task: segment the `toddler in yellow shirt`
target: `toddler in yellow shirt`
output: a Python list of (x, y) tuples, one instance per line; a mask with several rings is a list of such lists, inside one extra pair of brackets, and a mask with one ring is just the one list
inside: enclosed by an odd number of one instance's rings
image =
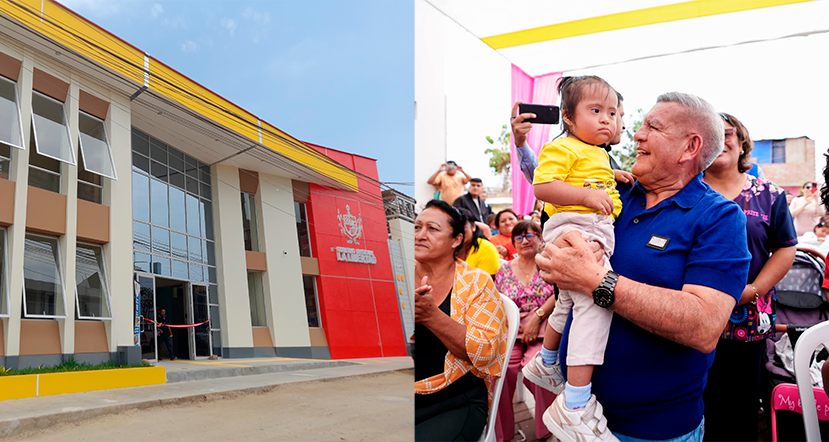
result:
[[(546, 202), (544, 209), (550, 217), (544, 226), (543, 239), (550, 242), (570, 230), (580, 231), (586, 239), (599, 242), (605, 254), (605, 267), (611, 271), (609, 260), (615, 244), (613, 221), (622, 209), (614, 172), (610, 167), (608, 154), (601, 145), (608, 143), (621, 128), (617, 118), (618, 94), (607, 82), (596, 76), (563, 77), (558, 86), (564, 130), (560, 137), (542, 147), (534, 178), (534, 191), (536, 198)], [(522, 371), (527, 379), (557, 394), (564, 390), (544, 414), (544, 422), (553, 434), (562, 441), (589, 440), (617, 440), (609, 430), (600, 405), (591, 391), (592, 367), (602, 364), (612, 317), (611, 311), (594, 304), (592, 297), (562, 290), (553, 312), (549, 318), (542, 349)], [(568, 382), (564, 383), (557, 355), (566, 319), (572, 307), (574, 316), (570, 332), (567, 358)], [(630, 176), (624, 177), (619, 178), (628, 181)]]

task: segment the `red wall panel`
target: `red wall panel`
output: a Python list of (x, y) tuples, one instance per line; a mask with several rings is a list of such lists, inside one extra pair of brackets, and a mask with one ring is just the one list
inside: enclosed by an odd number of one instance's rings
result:
[[(323, 323), (332, 358), (336, 359), (407, 355), (387, 242), (388, 235), (375, 160), (315, 145), (311, 147), (340, 163), (368, 177), (358, 176), (359, 192), (336, 190), (313, 184), (309, 185), (310, 193), (307, 204), (313, 253), (319, 262), (318, 292)], [(376, 258), (376, 264), (338, 261), (336, 247), (370, 250)], [(349, 213), (362, 221), (362, 234), (350, 243), (348, 235), (343, 234), (338, 217)]]

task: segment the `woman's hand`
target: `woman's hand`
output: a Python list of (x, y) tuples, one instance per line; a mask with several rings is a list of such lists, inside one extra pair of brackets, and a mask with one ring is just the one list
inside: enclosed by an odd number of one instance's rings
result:
[(625, 171), (621, 170), (614, 170), (614, 177), (617, 182), (632, 183), (636, 180), (635, 176), (630, 172)]
[(526, 324), (523, 328), (522, 341), (523, 343), (528, 344), (535, 342), (537, 339), (542, 320), (536, 313), (534, 310), (533, 312), (529, 313), (530, 318)]
[(421, 286), (415, 289), (415, 323), (418, 323), (426, 325), (434, 313), (438, 308), (435, 304), (434, 300), (431, 294), (432, 286), (429, 285), (428, 276), (424, 276), (421, 282)]
[(496, 248), (501, 256), (502, 258), (506, 258), (508, 253), (508, 251), (505, 247), (501, 246), (496, 246)]

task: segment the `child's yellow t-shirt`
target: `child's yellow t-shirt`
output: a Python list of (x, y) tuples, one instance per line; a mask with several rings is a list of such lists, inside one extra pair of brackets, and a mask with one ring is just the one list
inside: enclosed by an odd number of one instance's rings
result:
[[(533, 185), (559, 180), (571, 185), (590, 188), (607, 192), (613, 201), (614, 209), (611, 216), (614, 220), (621, 211), (622, 205), (613, 172), (610, 166), (608, 153), (601, 147), (590, 145), (574, 138), (562, 137), (544, 145), (540, 154), (537, 168), (535, 168)], [(583, 213), (601, 213), (601, 211), (583, 206), (570, 205), (563, 206), (546, 203), (545, 210), (550, 216), (560, 212)]]

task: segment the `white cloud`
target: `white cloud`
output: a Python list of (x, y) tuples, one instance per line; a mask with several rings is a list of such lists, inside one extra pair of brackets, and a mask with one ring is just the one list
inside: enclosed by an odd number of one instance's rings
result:
[(264, 39), (267, 35), (267, 31), (271, 23), (271, 16), (270, 12), (264, 11), (258, 11), (251, 7), (247, 7), (242, 13), (242, 17), (253, 22), (253, 26), (249, 28), (251, 33), (251, 37), (254, 43), (256, 43)]
[(153, 18), (156, 18), (164, 12), (163, 6), (157, 3), (154, 3), (151, 8), (151, 13)]
[(243, 17), (254, 22), (256, 24), (260, 26), (267, 26), (271, 23), (270, 12), (261, 12), (256, 10), (251, 7), (247, 7), (242, 14)]
[(228, 30), (231, 36), (233, 36), (237, 26), (237, 22), (233, 19), (227, 18), (222, 18), (220, 21), (220, 25), (224, 28)]
[(181, 50), (186, 53), (194, 53), (198, 52), (200, 48), (198, 44), (196, 42), (189, 40), (187, 40), (181, 44)]

